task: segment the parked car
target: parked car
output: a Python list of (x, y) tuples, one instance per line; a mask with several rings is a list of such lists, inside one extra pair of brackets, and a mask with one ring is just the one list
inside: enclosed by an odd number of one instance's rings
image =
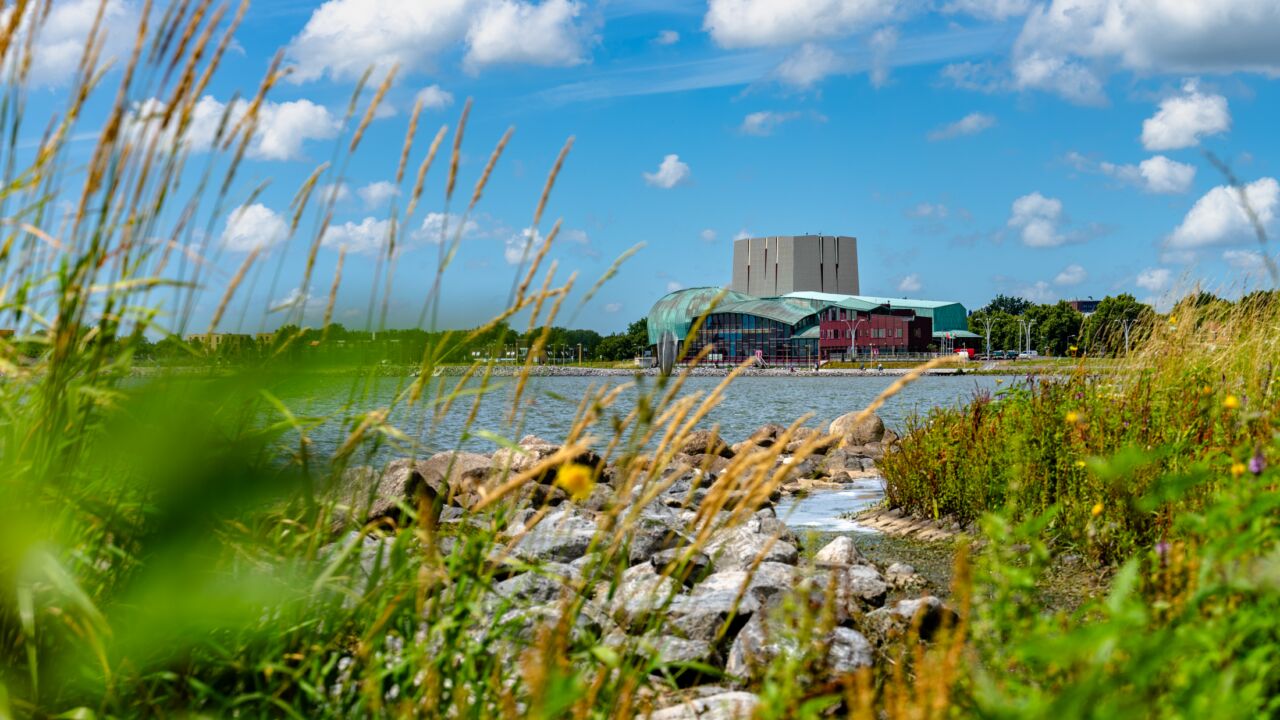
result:
[(1019, 353), (1017, 356), (1018, 359), (1035, 359), (1039, 358), (1039, 352), (1032, 350)]

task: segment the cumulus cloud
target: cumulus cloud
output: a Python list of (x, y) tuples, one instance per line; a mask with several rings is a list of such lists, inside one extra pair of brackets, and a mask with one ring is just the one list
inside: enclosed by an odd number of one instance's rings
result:
[(417, 100), (420, 100), (424, 109), (430, 110), (437, 109), (442, 109), (451, 105), (454, 101), (454, 96), (449, 92), (443, 89), (437, 84), (433, 84), (424, 88), (417, 93)]
[(1266, 259), (1260, 251), (1232, 249), (1224, 251), (1221, 258), (1233, 269), (1250, 274), (1259, 274), (1267, 271), (1267, 264)]
[[(334, 138), (337, 134), (340, 124), (327, 109), (307, 99), (278, 103), (265, 100), (259, 107), (254, 134), (247, 151), (251, 158), (266, 160), (294, 160), (302, 157), (302, 145), (308, 140)], [(224, 134), (233, 131), (248, 110), (251, 104), (244, 100), (236, 100), (230, 106), (207, 94), (195, 103), (189, 125), (182, 138), (182, 148), (195, 152), (209, 151), (220, 139), (218, 133), (220, 125)], [(125, 132), (141, 137), (148, 137), (158, 130), (157, 121), (164, 111), (164, 104), (155, 98), (138, 104), (127, 123)], [(164, 143), (174, 144), (173, 130), (165, 130)]]
[(288, 226), (285, 220), (278, 214), (260, 203), (256, 203), (246, 206), (239, 206), (229, 213), (221, 238), (222, 246), (231, 251), (246, 252), (269, 247), (284, 240), (288, 234)]
[(1031, 9), (1014, 49), (1015, 74), (1029, 87), (1038, 80), (1038, 86), (1077, 101), (1099, 101), (1102, 87), (1098, 74), (1113, 66), (1137, 72), (1227, 73), (1237, 71), (1258, 72), (1273, 76), (1280, 75), (1280, 46), (1274, 39), (1280, 32), (1280, 6), (1270, 0), (1216, 0), (1212, 2), (1188, 2), (1184, 0), (1056, 0)]
[(717, 238), (717, 234), (715, 230), (707, 228), (701, 231), (699, 234), (700, 239), (705, 242), (714, 242)]
[(666, 289), (668, 293), (673, 292), (684, 289), (684, 285), (677, 281), (671, 280), (666, 283)]
[(609, 303), (604, 306), (604, 312), (611, 314), (615, 314), (621, 310), (623, 306), (621, 303), (613, 302), (614, 303)]
[(504, 260), (511, 265), (517, 265), (521, 263), (534, 252), (534, 248), (542, 243), (543, 237), (541, 233), (531, 228), (525, 229), (508, 237), (505, 241), (504, 252)]
[(842, 36), (880, 24), (894, 16), (897, 3), (886, 0), (765, 0), (709, 0), (703, 27), (720, 46), (728, 48), (782, 45)]
[(896, 28), (888, 27), (876, 31), (869, 40), (869, 44), (872, 54), (872, 64), (869, 74), (871, 84), (877, 88), (883, 87), (888, 81), (890, 69), (889, 56), (897, 45), (899, 38), (899, 33)]
[(930, 132), (927, 137), (931, 141), (939, 141), (957, 137), (977, 134), (992, 127), (996, 124), (996, 118), (991, 115), (979, 112), (973, 112), (954, 122), (940, 127)]
[(785, 112), (760, 111), (751, 113), (745, 116), (739, 128), (741, 134), (759, 136), (768, 136), (776, 129), (783, 124), (799, 117), (800, 112)]
[[(459, 225), (462, 221), (461, 217), (456, 214), (450, 213), (430, 212), (424, 218), (420, 226), (414, 233), (414, 239), (429, 243), (438, 244), (444, 239), (451, 239), (459, 229)], [(468, 218), (461, 230), (461, 236), (464, 238), (477, 236), (481, 233), (478, 223), (473, 219)]]
[[(1254, 236), (1254, 226), (1240, 201), (1239, 193), (1231, 187), (1224, 185), (1213, 188), (1197, 201), (1179, 225), (1166, 239), (1166, 245), (1173, 249), (1194, 249), (1211, 245), (1226, 244), (1248, 240)], [(1280, 185), (1275, 178), (1265, 177), (1244, 186), (1244, 194), (1251, 209), (1264, 228), (1272, 225), (1280, 198)]]
[(774, 71), (774, 76), (782, 83), (800, 89), (808, 89), (829, 75), (842, 71), (845, 64), (843, 59), (827, 47), (810, 43), (806, 43), (781, 63)]
[(328, 299), (308, 293), (304, 295), (300, 288), (295, 287), (284, 296), (271, 302), (268, 307), (268, 313), (274, 313), (291, 310), (295, 308), (301, 307), (305, 316), (323, 311)]
[(922, 287), (922, 283), (919, 274), (915, 273), (911, 273), (903, 277), (899, 282), (897, 286), (898, 291), (904, 293), (914, 293), (919, 291)]
[(1104, 174), (1153, 194), (1181, 194), (1189, 190), (1196, 173), (1196, 167), (1175, 161), (1163, 155), (1154, 156), (1136, 164), (1117, 164), (1105, 161), (1096, 162), (1076, 152), (1069, 152), (1065, 158), (1067, 162), (1078, 170)]
[(393, 198), (400, 195), (400, 190), (395, 184), (389, 181), (376, 181), (359, 188), (356, 192), (368, 209), (382, 207)]
[(343, 202), (351, 197), (351, 192), (349, 186), (345, 183), (331, 183), (317, 186), (315, 193), (317, 199), (323, 204)]
[(1064, 286), (1078, 285), (1087, 279), (1087, 272), (1080, 264), (1070, 264), (1057, 274), (1053, 281), (1055, 285)]
[(659, 33), (654, 39), (653, 43), (660, 45), (673, 45), (680, 41), (680, 34), (673, 30), (667, 29), (659, 32)]
[[(39, 25), (31, 58), (29, 77), (35, 84), (45, 86), (63, 85), (72, 78), (81, 61), (102, 0), (61, 0), (50, 5), (48, 15)], [(105, 32), (99, 62), (120, 61), (129, 55), (137, 33), (140, 16), (138, 4), (123, 0), (108, 0), (103, 8), (101, 30)], [(34, 7), (30, 7), (22, 19), (22, 26), (18, 28), (15, 46), (22, 47), (31, 28), (31, 20), (40, 12)], [(0, 27), (7, 27), (14, 11), (13, 3), (6, 3), (0, 10)], [(10, 68), (4, 67), (6, 77)]]
[(691, 172), (689, 166), (680, 160), (678, 154), (667, 154), (660, 164), (656, 172), (646, 172), (642, 174), (645, 181), (648, 185), (664, 189), (670, 189), (686, 181), (690, 176)]
[(357, 78), (371, 65), (380, 73), (399, 63), (402, 71), (413, 72), (431, 69), (441, 54), (459, 45), (465, 46), (464, 65), (473, 71), (492, 64), (515, 63), (548, 66), (566, 66), (584, 62), (591, 29), (581, 20), (582, 4), (572, 0), (544, 0), (538, 4), (521, 0), (442, 0), (426, 3), (416, 0), (381, 0), (374, 4), (363, 0), (329, 0), (316, 9), (301, 32), (290, 43), (287, 54), (297, 67), (291, 78), (295, 82), (313, 81), (326, 75), (339, 81)]
[(1219, 134), (1228, 131), (1231, 126), (1231, 119), (1226, 98), (1220, 95), (1199, 92), (1197, 80), (1188, 80), (1183, 86), (1181, 94), (1163, 100), (1154, 116), (1144, 121), (1142, 132), (1142, 142), (1145, 148), (1152, 151), (1179, 149), (1198, 145), (1202, 136)]
[(378, 254), (389, 240), (391, 224), (388, 220), (381, 220), (371, 217), (366, 217), (359, 223), (349, 222), (328, 227), (320, 243), (329, 248), (345, 248), (348, 252), (373, 255)]
[(1139, 273), (1135, 279), (1135, 282), (1138, 286), (1151, 292), (1159, 292), (1168, 287), (1171, 279), (1171, 272), (1168, 268), (1155, 267), (1145, 269)]
[(1061, 200), (1045, 197), (1037, 191), (1014, 200), (1007, 226), (1020, 230), (1021, 241), (1029, 247), (1053, 247), (1064, 243), (1068, 240), (1060, 231), (1059, 227), (1062, 220), (1063, 206)]
[(742, 229), (733, 237), (734, 241), (752, 238), (751, 234), (747, 229)]

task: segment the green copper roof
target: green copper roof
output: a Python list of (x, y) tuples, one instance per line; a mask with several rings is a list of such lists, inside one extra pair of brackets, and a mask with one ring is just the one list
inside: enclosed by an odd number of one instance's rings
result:
[[(874, 307), (887, 306), (894, 309), (907, 309), (915, 311), (917, 315), (932, 318), (934, 331), (954, 331), (967, 329), (967, 312), (962, 304), (956, 302), (854, 295), (845, 295), (805, 291), (788, 294), (784, 297), (811, 300), (819, 300), (843, 307), (864, 310)], [(843, 303), (860, 303), (848, 305)]]
[(812, 307), (809, 303), (781, 298), (761, 298), (723, 304), (715, 309), (716, 313), (735, 313), (751, 315), (770, 319), (790, 325), (794, 325), (806, 317), (815, 313), (819, 308)]
[(657, 301), (651, 309), (647, 319), (649, 341), (650, 345), (656, 345), (665, 332), (670, 332), (681, 342), (687, 335), (693, 321), (704, 313), (718, 295), (725, 293), (718, 307), (728, 304), (752, 300), (751, 296), (732, 291), (714, 287), (699, 287), (679, 290), (668, 294)]

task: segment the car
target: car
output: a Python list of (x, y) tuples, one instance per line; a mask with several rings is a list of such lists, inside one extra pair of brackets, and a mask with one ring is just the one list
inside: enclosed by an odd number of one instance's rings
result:
[(1039, 352), (1032, 350), (1022, 352), (1017, 355), (1017, 359), (1039, 359)]

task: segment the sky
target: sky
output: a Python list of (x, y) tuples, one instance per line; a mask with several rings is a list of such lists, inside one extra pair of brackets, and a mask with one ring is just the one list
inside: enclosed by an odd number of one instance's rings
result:
[[(251, 95), (278, 52), (292, 72), (273, 92), (232, 196), (240, 201), (213, 222), (216, 276), (225, 278), (258, 246), (286, 278), (299, 276), (306, 254), (285, 241), (289, 201), (303, 180), (332, 155), (348, 101), (361, 74), (372, 66), (374, 85), (396, 64), (396, 80), (355, 155), (324, 174), (337, 208), (316, 266), (325, 289), (342, 246), (347, 252), (335, 319), (362, 328), (391, 208), (403, 212), (417, 166), (439, 126), (454, 127), (466, 99), (473, 99), (459, 179), (464, 200), (504, 131), (514, 128), (442, 287), (441, 326), (473, 327), (504, 307), (512, 285), (546, 176), (567, 138), (575, 138), (539, 231), (564, 223), (551, 253), (564, 274), (578, 272), (572, 306), (624, 250), (644, 244), (591, 301), (561, 320), (605, 332), (621, 330), (670, 290), (728, 283), (735, 237), (816, 233), (858, 237), (863, 294), (959, 301), (976, 310), (999, 292), (1043, 302), (1127, 292), (1161, 307), (1195, 283), (1228, 295), (1269, 283), (1255, 229), (1210, 153), (1232, 170), (1263, 228), (1276, 235), (1280, 165), (1280, 4), (1270, 0), (683, 0), (259, 0), (250, 7), (228, 57), (198, 109), (190, 152), (205, 151), (217, 120), (236, 93)], [(417, 210), (404, 229), (387, 325), (414, 326), (437, 263), (445, 164), (436, 160)], [(43, 32), (30, 113), (61, 108), (81, 37), (98, 0), (60, 0)], [(247, 313), (230, 313), (220, 329), (250, 331), (272, 327), (285, 315), (257, 309), (324, 305), (265, 274), (244, 291)], [(130, 38), (141, 3), (108, 0), (109, 52)], [(405, 179), (396, 185), (395, 175), (411, 110), (420, 98), (424, 109)], [(197, 324), (217, 303), (217, 293), (195, 310)], [(133, 99), (140, 113), (151, 99)]]

